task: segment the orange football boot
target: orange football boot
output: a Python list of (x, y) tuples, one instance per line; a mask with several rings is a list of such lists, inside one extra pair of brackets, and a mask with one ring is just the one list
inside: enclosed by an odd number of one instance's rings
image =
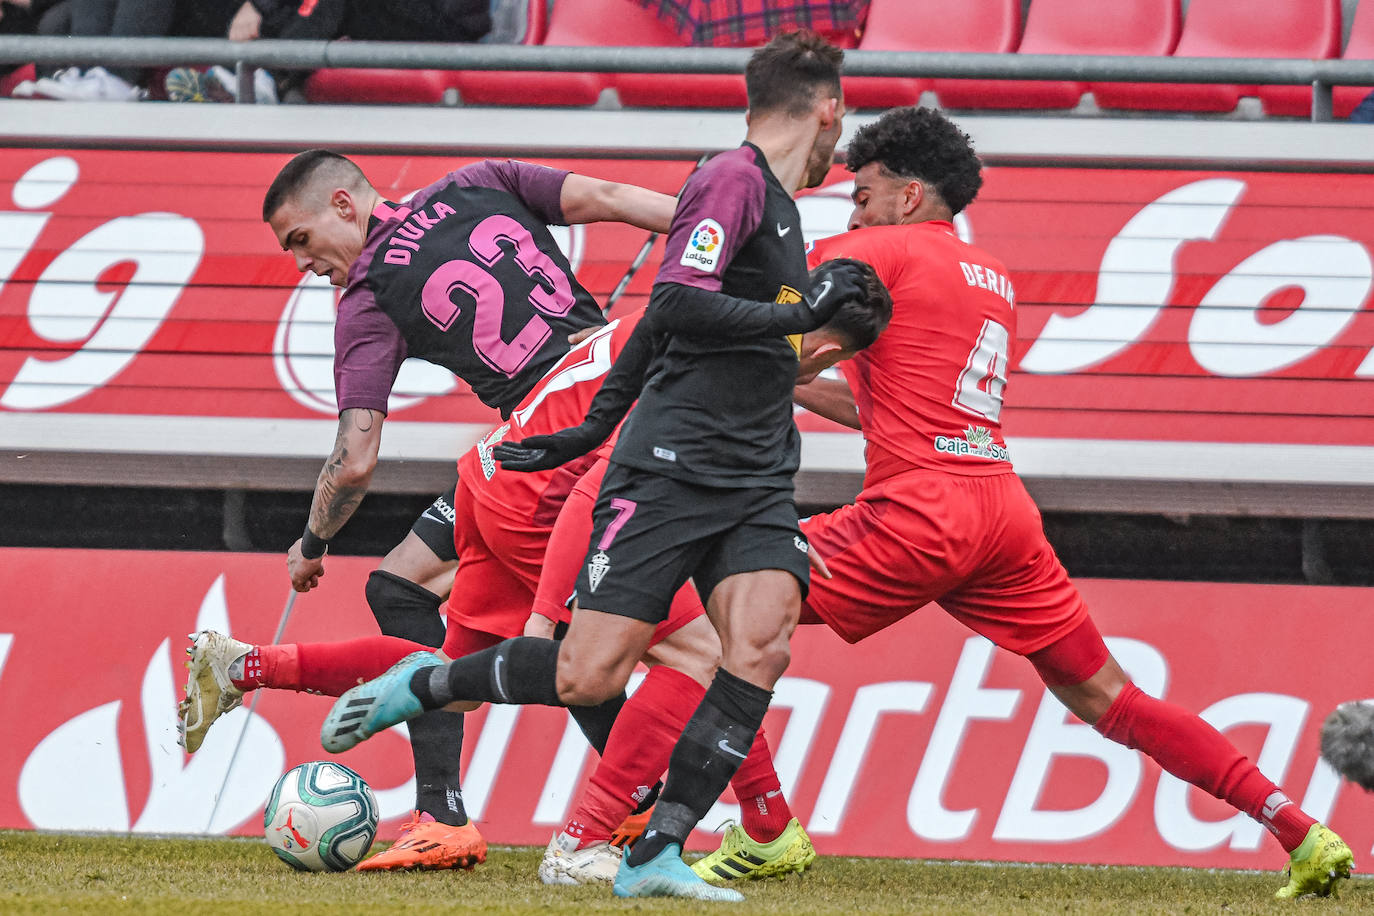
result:
[(486, 860), (487, 844), (473, 822), (460, 826), (452, 826), (440, 823), (427, 813), (415, 811), (411, 819), (404, 824), (400, 836), (390, 847), (355, 866), (357, 871), (415, 869), (433, 870), (457, 868), (470, 869)]
[(628, 849), (636, 842), (646, 829), (653, 811), (653, 805), (644, 811), (628, 815), (613, 832), (609, 841), (611, 846)]

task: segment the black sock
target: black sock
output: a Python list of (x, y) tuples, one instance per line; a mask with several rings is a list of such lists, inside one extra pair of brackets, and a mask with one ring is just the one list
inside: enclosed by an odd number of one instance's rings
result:
[(553, 640), (530, 637), (516, 637), (444, 665), (420, 669), (412, 678), (410, 688), (425, 709), (436, 709), (458, 700), (509, 704), (562, 706), (557, 694), (556, 673), (559, 644)]
[[(408, 723), (416, 778), (416, 810), (430, 814), (439, 822), (454, 826), (465, 824), (468, 819), (461, 796), (460, 767), (464, 720), (462, 713), (434, 710)], [(368, 603), (383, 635), (408, 639), (435, 648), (442, 647), (446, 633), (440, 614), (441, 598), (413, 582), (382, 570), (375, 570), (368, 579), (365, 592)]]
[(591, 746), (599, 755), (603, 754), (612, 728), (620, 710), (626, 702), (626, 695), (623, 691), (618, 695), (594, 707), (568, 707), (570, 714), (581, 730)]
[(719, 797), (748, 753), (771, 699), (772, 692), (753, 685), (719, 668), (700, 705), (687, 724), (672, 754), (666, 782), (644, 835), (630, 850), (628, 864), (638, 867), (653, 858), (671, 843), (683, 844), (691, 831)]
[(439, 822), (454, 826), (464, 825), (468, 820), (461, 793), (460, 776), (460, 762), (464, 717), (462, 713), (439, 710), (431, 710), (407, 723), (415, 763), (416, 783), (416, 810), (429, 813)]

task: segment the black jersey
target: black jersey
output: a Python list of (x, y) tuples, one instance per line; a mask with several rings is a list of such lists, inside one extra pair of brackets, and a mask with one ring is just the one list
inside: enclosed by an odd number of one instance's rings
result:
[(443, 366), (468, 383), (479, 398), (506, 416), (568, 348), (569, 333), (604, 321), (599, 306), (579, 283), (546, 226), (563, 221), (559, 194), (567, 173), (519, 162), (484, 162), (457, 171), (419, 192), (405, 205), (383, 204), (371, 216), (364, 251), (351, 268), (337, 321), (335, 369), (339, 408), (364, 407), (383, 410), (401, 360), (410, 356)]
[[(800, 335), (744, 339), (714, 336), (710, 326), (701, 326), (696, 334), (673, 334), (651, 365), (638, 403), (625, 422), (612, 459), (618, 463), (703, 485), (723, 487), (765, 486), (790, 487), (799, 463), (799, 436), (793, 421), (792, 398), (800, 347)], [(769, 169), (761, 150), (748, 143), (709, 161), (687, 183), (674, 216), (656, 284), (672, 283), (755, 301), (798, 302), (809, 281), (797, 206)]]

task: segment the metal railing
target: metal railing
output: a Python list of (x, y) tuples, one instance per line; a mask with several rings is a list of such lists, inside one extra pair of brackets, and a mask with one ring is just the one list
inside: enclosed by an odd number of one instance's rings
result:
[[(188, 65), (224, 65), (237, 69), (240, 102), (252, 100), (252, 69), (374, 68), (500, 71), (540, 71), (741, 74), (750, 49), (635, 47), (580, 47), (344, 41), (315, 42), (266, 40), (235, 43), (224, 39), (0, 36), (0, 63), (137, 66)], [(845, 73), (854, 76), (871, 76), (1108, 82), (1210, 83), (1311, 86), (1313, 96), (1312, 121), (1332, 119), (1332, 86), (1374, 86), (1374, 60), (1143, 57), (874, 51), (846, 51)]]

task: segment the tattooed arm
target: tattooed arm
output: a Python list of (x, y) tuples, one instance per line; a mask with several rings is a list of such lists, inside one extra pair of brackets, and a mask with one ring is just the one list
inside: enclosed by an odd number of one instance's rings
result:
[[(341, 529), (358, 507), (367, 491), (378, 458), (384, 414), (378, 410), (352, 408), (341, 411), (335, 446), (320, 473), (313, 497), (308, 524), (309, 531), (318, 538), (327, 541)], [(308, 559), (302, 551), (302, 540), (298, 539), (288, 552), (288, 568), (294, 589), (304, 592), (314, 588), (323, 574), (323, 556)]]

